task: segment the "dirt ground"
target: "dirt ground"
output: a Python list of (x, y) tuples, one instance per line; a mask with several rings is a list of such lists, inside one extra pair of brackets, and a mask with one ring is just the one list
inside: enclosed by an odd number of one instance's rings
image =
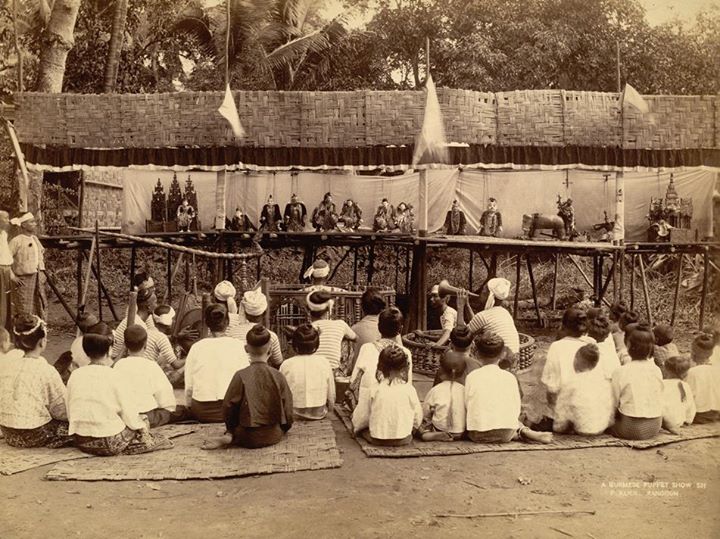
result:
[[(337, 419), (333, 418), (336, 437), (344, 462), (342, 468), (222, 480), (89, 482), (44, 481), (47, 466), (0, 479), (0, 537), (12, 538), (61, 537), (189, 537), (400, 537), (479, 536), (524, 538), (567, 537), (600, 538), (623, 536), (637, 538), (720, 537), (720, 439), (697, 440), (641, 451), (624, 448), (605, 448), (559, 451), (501, 452), (471, 455), (409, 459), (368, 459)], [(548, 340), (544, 339), (533, 368), (521, 376), (527, 409), (540, 399), (539, 377)], [(442, 518), (438, 514), (474, 514), (525, 511), (595, 511), (591, 514), (472, 518)], [(56, 336), (46, 357), (53, 358), (70, 344), (68, 335)], [(429, 382), (419, 381), (417, 386), (422, 397), (429, 387)]]

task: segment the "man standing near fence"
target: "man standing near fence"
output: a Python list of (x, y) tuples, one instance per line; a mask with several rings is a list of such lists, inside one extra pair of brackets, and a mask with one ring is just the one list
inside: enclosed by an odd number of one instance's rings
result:
[(8, 241), (8, 232), (10, 228), (10, 218), (8, 212), (0, 210), (0, 326), (10, 331), (12, 326), (11, 291), (15, 277), (12, 270), (13, 258)]
[(12, 295), (13, 313), (14, 317), (21, 314), (33, 314), (45, 320), (45, 312), (47, 301), (44, 289), (45, 278), (44, 249), (36, 235), (37, 223), (32, 213), (28, 212), (10, 221), (12, 225), (20, 226), (20, 233), (9, 242), (10, 251), (13, 257), (12, 271), (17, 278)]

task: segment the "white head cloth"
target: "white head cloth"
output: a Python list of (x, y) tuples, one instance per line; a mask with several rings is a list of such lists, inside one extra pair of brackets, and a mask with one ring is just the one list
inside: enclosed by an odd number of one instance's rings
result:
[(334, 304), (334, 300), (330, 299), (325, 302), (321, 303), (315, 303), (311, 300), (311, 296), (317, 291), (313, 291), (308, 293), (306, 297), (306, 302), (308, 307), (310, 311), (318, 312), (320, 311), (331, 310)]
[(19, 226), (23, 223), (32, 220), (34, 220), (34, 215), (30, 212), (26, 212), (21, 216), (10, 220), (11, 224), (16, 225), (14, 226)]
[(153, 320), (157, 323), (168, 326), (171, 326), (176, 313), (171, 306), (168, 312), (164, 314), (160, 315), (153, 313)]
[(439, 292), (439, 285), (435, 285), (431, 288), (430, 293), (430, 295), (440, 295)]
[(318, 259), (313, 262), (313, 265), (308, 268), (304, 274), (304, 279), (315, 278), (323, 278), (328, 276), (330, 271), (329, 265), (326, 261), (321, 259)]
[(485, 305), (485, 309), (488, 309), (494, 306), (496, 299), (505, 300), (509, 296), (511, 284), (507, 279), (501, 278), (494, 278), (489, 280), (487, 284), (489, 292), (488, 298)]
[(256, 289), (248, 291), (243, 294), (242, 303), (245, 313), (251, 316), (258, 316), (263, 314), (268, 308), (268, 302), (266, 297), (263, 293), (260, 288), (256, 288)]

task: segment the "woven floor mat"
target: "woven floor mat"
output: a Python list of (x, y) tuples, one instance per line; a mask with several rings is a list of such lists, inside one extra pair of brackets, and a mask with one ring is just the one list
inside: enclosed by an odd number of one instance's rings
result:
[[(521, 442), (512, 442), (501, 444), (480, 444), (468, 441), (446, 442), (425, 442), (414, 440), (408, 446), (393, 447), (374, 446), (362, 438), (355, 438), (363, 452), (369, 457), (399, 458), (458, 455), (489, 452), (508, 451), (559, 450), (579, 449), (599, 447), (626, 447), (626, 442), (610, 436), (585, 437), (573, 435), (556, 435), (552, 444), (541, 444)], [(352, 433), (352, 426), (349, 412), (344, 407), (336, 406), (335, 413), (342, 421), (348, 430)]]
[(646, 449), (690, 440), (707, 438), (720, 437), (720, 423), (710, 423), (706, 424), (701, 424), (685, 426), (680, 429), (680, 434), (675, 435), (662, 430), (659, 435), (649, 440), (635, 441), (627, 441), (626, 443), (634, 449)]
[(200, 448), (206, 437), (221, 436), (225, 425), (187, 425), (196, 428), (196, 433), (174, 439), (175, 447), (171, 449), (140, 455), (95, 458), (81, 462), (66, 462), (53, 467), (45, 477), (51, 480), (82, 480), (87, 481), (110, 480), (130, 480), (197, 479), (220, 478), (334, 468), (342, 466), (342, 460), (336, 445), (334, 432), (329, 420), (310, 422), (295, 422), (283, 441), (273, 446), (254, 450), (235, 448), (207, 451)]
[(91, 456), (72, 447), (53, 449), (41, 447), (39, 448), (17, 448), (9, 446), (2, 440), (0, 440), (0, 475), (10, 475), (50, 464), (66, 461), (80, 459), (84, 459)]

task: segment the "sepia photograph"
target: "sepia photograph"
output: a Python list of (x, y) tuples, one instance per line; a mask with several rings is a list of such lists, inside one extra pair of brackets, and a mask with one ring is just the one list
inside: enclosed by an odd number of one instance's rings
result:
[(0, 538), (467, 538), (720, 538), (720, 52), (720, 0), (0, 0)]

